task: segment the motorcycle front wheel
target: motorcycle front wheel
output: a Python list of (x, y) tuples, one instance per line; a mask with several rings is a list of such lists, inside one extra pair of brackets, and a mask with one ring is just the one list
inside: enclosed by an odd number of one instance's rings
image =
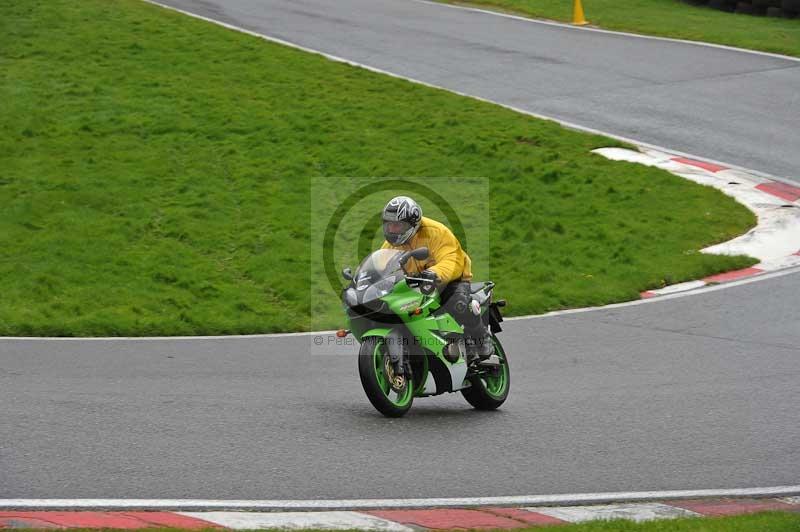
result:
[(476, 375), (470, 378), (471, 386), (462, 390), (462, 394), (469, 404), (479, 410), (494, 410), (500, 407), (507, 399), (510, 388), (510, 371), (506, 355), (498, 339), (492, 334), (492, 339), (496, 355), (501, 359), (501, 365), (490, 374)]
[[(414, 392), (413, 376), (409, 375), (400, 377), (394, 374), (393, 369), (383, 338), (369, 337), (361, 345), (358, 360), (359, 375), (365, 392), (372, 405), (386, 417), (401, 417), (410, 409), (413, 402)], [(398, 387), (398, 378), (404, 382)]]

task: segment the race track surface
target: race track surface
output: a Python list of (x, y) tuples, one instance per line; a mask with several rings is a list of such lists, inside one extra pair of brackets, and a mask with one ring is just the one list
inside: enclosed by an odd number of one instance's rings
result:
[[(372, 409), (359, 385), (355, 356), (311, 356), (312, 336), (251, 339), (115, 341), (0, 341), (0, 499), (45, 497), (281, 499), (490, 496), (610, 491), (746, 487), (790, 485), (800, 476), (800, 309), (800, 273), (697, 295), (634, 306), (507, 322), (502, 338), (512, 363), (512, 396), (499, 412), (473, 412), (458, 393), (418, 400), (406, 418), (388, 421)], [(763, 293), (774, 294), (766, 306)]]
[(171, 6), (414, 79), (610, 133), (800, 181), (800, 91), (800, 61), (691, 44), (626, 36), (532, 22), (410, 0), (157, 0)]
[[(502, 338), (512, 362), (512, 396), (500, 412), (473, 412), (458, 394), (420, 400), (404, 420), (386, 420), (365, 399), (356, 372), (355, 348), (350, 356), (311, 356), (311, 336), (214, 340), (60, 341), (0, 340), (0, 498), (83, 497), (295, 499), (506, 495), (794, 485), (800, 476), (800, 272), (686, 297), (611, 309), (507, 322)], [(171, 5), (409, 77), (624, 136), (790, 178), (797, 178), (800, 62), (721, 49), (538, 24), (406, 0), (163, 0)]]

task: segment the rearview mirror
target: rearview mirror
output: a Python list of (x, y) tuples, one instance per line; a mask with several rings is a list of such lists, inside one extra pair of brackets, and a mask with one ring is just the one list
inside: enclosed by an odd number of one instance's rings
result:
[(400, 259), (400, 263), (403, 267), (411, 257), (418, 260), (424, 260), (428, 258), (429, 252), (427, 247), (421, 247), (413, 250), (404, 252)]
[(351, 268), (347, 267), (342, 270), (342, 274), (343, 278), (349, 281), (353, 281), (353, 277)]
[(426, 260), (429, 256), (429, 251), (427, 247), (421, 247), (416, 249), (415, 249), (410, 252), (410, 256), (418, 260)]

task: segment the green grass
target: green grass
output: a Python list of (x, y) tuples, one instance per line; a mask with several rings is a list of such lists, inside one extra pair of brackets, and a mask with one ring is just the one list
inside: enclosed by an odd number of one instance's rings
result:
[[(674, 38), (707, 42), (800, 57), (800, 19), (793, 20), (752, 16), (724, 12), (703, 6), (695, 6), (676, 0), (582, 0), (585, 14), (590, 24), (607, 29)], [(532, 17), (572, 22), (573, 0), (439, 0), (449, 3), (492, 7)]]
[[(794, 532), (800, 529), (800, 514), (777, 512), (765, 512), (755, 514), (718, 518), (688, 518), (661, 520), (638, 523), (623, 520), (599, 521), (557, 527), (551, 530), (557, 531), (576, 532), (790, 532)], [(542, 528), (527, 529), (527, 532), (541, 532)]]
[[(603, 521), (595, 521), (581, 524), (561, 525), (554, 527), (540, 527), (515, 529), (521, 532), (540, 532), (544, 530), (551, 530), (555, 532), (739, 532), (796, 532), (800, 527), (800, 514), (781, 512), (763, 512), (748, 515), (714, 518), (688, 518), (661, 520), (638, 523), (623, 520)], [(185, 529), (170, 528), (150, 528), (150, 532), (189, 532)], [(97, 529), (73, 529), (72, 532), (97, 532)], [(301, 532), (322, 532), (315, 529), (309, 529)], [(44, 532), (49, 529), (38, 529), (30, 532)], [(109, 531), (114, 529), (100, 529), (105, 531)]]
[[(341, 324), (336, 294), (311, 291), (312, 214), (331, 197), (310, 193), (312, 181), (329, 180), (332, 193), (343, 183), (339, 176), (457, 176), (456, 184), (483, 177), (491, 187), (490, 199), (460, 205), (465, 218), (487, 221), (488, 240), (469, 244), (475, 254), (482, 245), (491, 252), (491, 273), (514, 315), (635, 299), (639, 291), (753, 264), (752, 258), (706, 256), (697, 250), (742, 233), (756, 223), (752, 213), (716, 191), (641, 165), (613, 162), (589, 153), (593, 148), (620, 144), (610, 139), (576, 132), (495, 106), (333, 62), (170, 12), (136, 0), (0, 0), (0, 335), (161, 335), (250, 333), (297, 330)], [(372, 199), (379, 210), (386, 197)]]

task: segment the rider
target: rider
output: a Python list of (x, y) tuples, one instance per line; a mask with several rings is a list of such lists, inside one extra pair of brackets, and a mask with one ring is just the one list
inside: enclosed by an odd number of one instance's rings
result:
[(442, 304), (447, 304), (457, 321), (464, 326), (468, 349), (474, 355), (484, 358), (491, 356), (494, 350), (487, 327), (483, 324), (479, 313), (473, 312), (472, 298), (470, 288), (470, 280), (472, 276), (470, 259), (451, 230), (440, 222), (422, 216), (422, 209), (412, 198), (404, 196), (397, 196), (389, 201), (383, 210), (383, 231), (386, 240), (381, 248), (407, 251), (426, 246), (429, 251), (429, 258), (423, 262), (412, 258), (406, 265), (406, 270), (445, 287), (441, 292)]

